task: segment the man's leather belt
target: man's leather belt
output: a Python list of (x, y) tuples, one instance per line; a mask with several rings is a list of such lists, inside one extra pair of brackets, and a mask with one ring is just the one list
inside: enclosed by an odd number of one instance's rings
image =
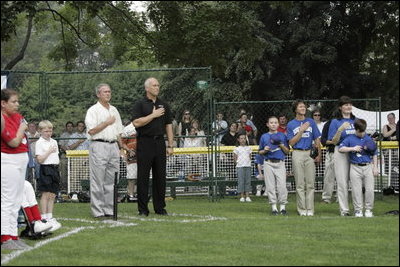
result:
[(110, 141), (102, 139), (95, 139), (91, 141), (101, 142), (110, 143), (115, 143), (116, 141), (117, 140)]

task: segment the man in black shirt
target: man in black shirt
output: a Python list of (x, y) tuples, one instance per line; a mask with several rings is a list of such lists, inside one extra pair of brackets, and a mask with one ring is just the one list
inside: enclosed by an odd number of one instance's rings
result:
[[(148, 194), (150, 169), (152, 169), (153, 180), (152, 185), (153, 208), (156, 214), (167, 215), (165, 208), (166, 170), (166, 155), (173, 155), (173, 138), (171, 110), (168, 104), (158, 98), (160, 87), (159, 83), (156, 78), (151, 77), (146, 80), (144, 84), (146, 93), (146, 97), (138, 101), (133, 108), (133, 123), (137, 131), (137, 153), (138, 175), (137, 185), (138, 197), (138, 207), (139, 215), (144, 216), (148, 216), (149, 212), (148, 206), (149, 196)], [(166, 132), (168, 140), (168, 147), (165, 146), (164, 135)]]

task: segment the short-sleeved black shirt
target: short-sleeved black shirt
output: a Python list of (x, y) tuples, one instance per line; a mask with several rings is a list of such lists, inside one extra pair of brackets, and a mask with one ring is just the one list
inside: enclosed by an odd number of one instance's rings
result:
[(155, 102), (146, 97), (136, 102), (133, 108), (133, 114), (132, 121), (136, 119), (150, 115), (153, 111), (153, 107), (160, 108), (165, 108), (165, 112), (163, 116), (154, 119), (149, 123), (145, 126), (136, 128), (138, 137), (143, 136), (161, 136), (165, 134), (165, 126), (168, 124), (172, 124), (172, 120), (171, 109), (167, 103), (158, 98), (157, 98)]

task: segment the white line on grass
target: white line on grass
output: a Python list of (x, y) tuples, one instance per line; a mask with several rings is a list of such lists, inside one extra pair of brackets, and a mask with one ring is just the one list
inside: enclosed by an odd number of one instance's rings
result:
[(138, 216), (132, 216), (122, 215), (121, 218), (134, 219), (134, 220), (145, 221), (166, 222), (190, 223), (197, 222), (215, 221), (218, 220), (227, 220), (227, 218), (221, 217), (216, 217), (209, 215), (203, 215), (183, 214), (178, 214), (172, 213), (167, 216), (164, 218), (173, 217), (191, 217), (200, 218), (198, 219), (192, 219), (174, 220), (155, 218), (142, 218)]
[(88, 227), (79, 227), (74, 229), (70, 231), (55, 237), (41, 241), (35, 244), (33, 247), (22, 250), (15, 251), (8, 254), (1, 260), (1, 265), (6, 264), (10, 261), (16, 258), (22, 254), (29, 251), (39, 248), (51, 242), (56, 241), (74, 234), (86, 229), (94, 229), (95, 227), (90, 226)]
[[(83, 223), (94, 224), (108, 224), (108, 226), (103, 225), (99, 227), (89, 226), (76, 228), (70, 231), (52, 238), (47, 239), (36, 243), (33, 247), (22, 250), (14, 251), (2, 257), (1, 264), (6, 264), (24, 253), (41, 247), (51, 242), (59, 240), (77, 233), (83, 230), (88, 229), (92, 229), (110, 227), (123, 227), (136, 226), (136, 223), (128, 223), (119, 221), (107, 220), (103, 220), (99, 221), (76, 218), (57, 218), (58, 220), (63, 221), (74, 221)], [(169, 222), (187, 223), (200, 222), (212, 221), (221, 220), (227, 220), (227, 218), (221, 217), (216, 217), (209, 215), (178, 214), (173, 213), (166, 217), (193, 217), (199, 219), (191, 219), (175, 220), (152, 218), (140, 218), (137, 216), (129, 216), (125, 215), (119, 216), (122, 218), (144, 221)]]

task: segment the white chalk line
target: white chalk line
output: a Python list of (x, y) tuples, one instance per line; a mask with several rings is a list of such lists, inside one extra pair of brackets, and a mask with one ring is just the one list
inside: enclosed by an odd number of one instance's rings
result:
[(93, 229), (96, 227), (90, 226), (86, 227), (79, 227), (58, 236), (41, 241), (37, 243), (32, 247), (26, 249), (15, 251), (14, 251), (2, 257), (1, 261), (1, 265), (6, 264), (19, 256), (24, 253), (41, 247), (51, 242), (53, 242), (59, 240), (77, 233), (83, 230), (88, 229)]
[[(100, 221), (84, 219), (76, 218), (57, 218), (58, 220), (63, 221), (74, 221), (83, 223), (94, 224), (108, 224), (98, 227), (90, 226), (74, 228), (74, 229), (58, 236), (41, 241), (37, 242), (34, 246), (23, 250), (14, 251), (2, 257), (1, 261), (1, 265), (6, 264), (24, 253), (32, 250), (37, 249), (49, 243), (68, 237), (81, 231), (87, 229), (105, 228), (106, 227), (110, 228), (117, 227), (123, 227), (136, 226), (136, 223), (128, 223), (120, 221), (108, 220), (102, 220)], [(179, 214), (171, 213), (166, 217), (194, 217), (199, 219), (192, 219), (174, 220), (154, 218), (142, 218), (138, 216), (131, 216), (123, 215), (119, 217), (123, 218), (144, 221), (167, 222), (190, 223), (211, 221), (222, 220), (227, 220), (227, 218), (208, 215)]]

